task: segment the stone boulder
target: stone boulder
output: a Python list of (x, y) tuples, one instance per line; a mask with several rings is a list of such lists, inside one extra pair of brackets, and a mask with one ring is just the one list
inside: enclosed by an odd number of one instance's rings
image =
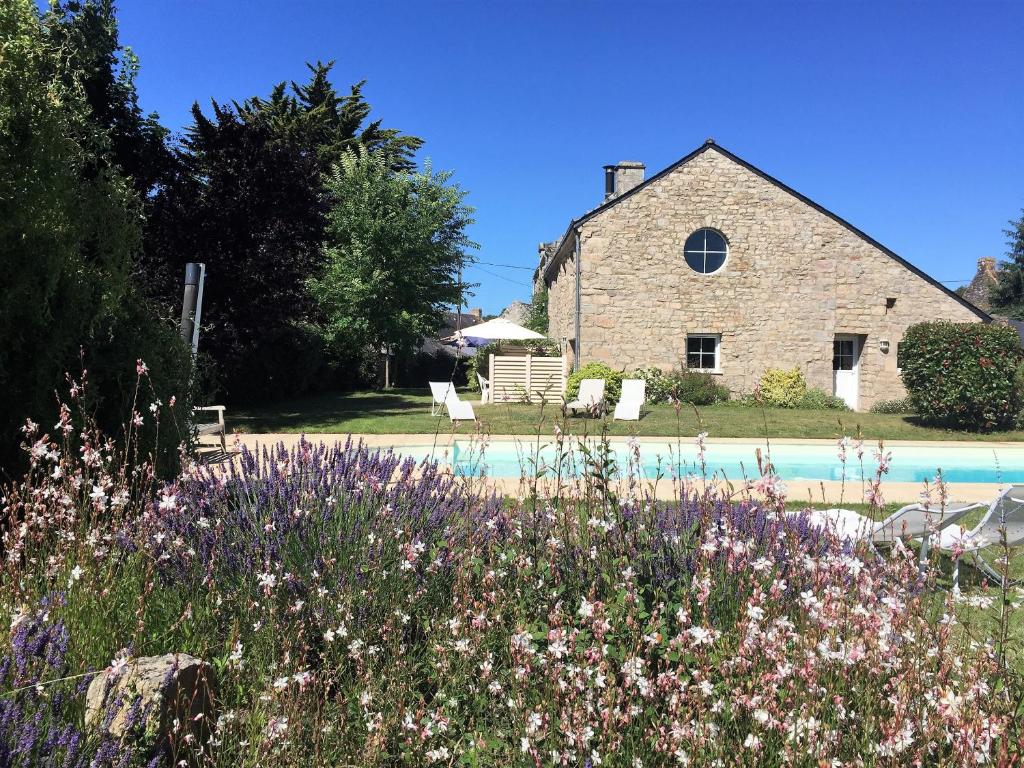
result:
[[(90, 683), (86, 697), (86, 724), (92, 727), (99, 727), (111, 711), (115, 709), (108, 728), (111, 735), (121, 738), (127, 729), (139, 724), (128, 719), (146, 719), (141, 729), (158, 735), (157, 743), (167, 744), (169, 736), (176, 742), (188, 732), (201, 738), (208, 732), (210, 720), (215, 719), (213, 671), (209, 664), (191, 655), (178, 653), (131, 659), (116, 677), (110, 672), (101, 673)], [(176, 718), (182, 726), (178, 734), (172, 734)]]

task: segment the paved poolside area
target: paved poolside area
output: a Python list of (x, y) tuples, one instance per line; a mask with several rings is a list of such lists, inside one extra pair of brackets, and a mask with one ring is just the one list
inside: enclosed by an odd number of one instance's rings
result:
[[(832, 504), (861, 502), (861, 482), (849, 482), (806, 480), (786, 480), (790, 500)], [(467, 441), (468, 435), (438, 434), (351, 435), (352, 440), (359, 440), (369, 447), (433, 449), (435, 455), (442, 463), (455, 440)], [(260, 434), (236, 434), (229, 437), (229, 444), (237, 452), (243, 445), (250, 449), (281, 443), (290, 448), (297, 444), (302, 436), (297, 434), (264, 433)], [(992, 498), (1004, 487), (997, 483), (948, 483), (950, 501), (984, 501)], [(883, 480), (882, 490), (886, 502), (919, 502), (923, 484), (910, 482), (888, 482)], [(518, 478), (488, 478), (486, 482), (502, 493), (514, 496), (532, 492), (532, 486)], [(978, 450), (978, 443), (951, 441), (888, 441), (886, 447), (961, 447), (967, 450)], [(835, 451), (835, 440), (793, 439), (772, 439), (770, 445), (821, 445), (823, 451)], [(657, 485), (643, 484), (658, 498), (673, 498), (677, 492), (670, 480), (661, 480)], [(524, 446), (537, 445), (537, 436), (490, 435), (487, 439), (493, 442), (512, 441)], [(717, 438), (712, 442), (720, 444), (750, 445), (752, 455), (755, 448), (765, 448), (765, 440), (737, 438)], [(304, 437), (310, 442), (331, 444), (349, 439), (348, 434), (309, 434)], [(1022, 446), (1017, 442), (986, 442), (985, 447), (998, 452), (1000, 448), (1020, 450)], [(638, 437), (641, 443), (673, 443), (675, 439), (662, 437)], [(536, 490), (544, 495), (553, 491), (552, 483), (542, 483)], [(624, 444), (627, 438), (611, 438), (613, 444)], [(682, 445), (693, 445), (693, 437), (680, 440)], [(541, 436), (541, 444), (551, 443), (551, 436)]]

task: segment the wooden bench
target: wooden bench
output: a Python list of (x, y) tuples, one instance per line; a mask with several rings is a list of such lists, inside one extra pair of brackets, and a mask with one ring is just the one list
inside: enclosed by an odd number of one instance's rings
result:
[(226, 443), (226, 431), (224, 415), (226, 406), (221, 405), (194, 407), (194, 412), (204, 411), (217, 413), (218, 420), (216, 422), (198, 423), (194, 425), (197, 431), (199, 437), (212, 435), (219, 436), (221, 446), (225, 453), (227, 452)]

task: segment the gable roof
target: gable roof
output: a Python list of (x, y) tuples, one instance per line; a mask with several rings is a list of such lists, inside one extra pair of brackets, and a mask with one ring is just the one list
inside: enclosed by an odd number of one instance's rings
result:
[(841, 217), (793, 189), (782, 182), (725, 149), (709, 138), (703, 145), (626, 192), (605, 202), (571, 222), (560, 240), (554, 257), (550, 258), (544, 272), (544, 279), (547, 279), (572, 231), (582, 224), (600, 215), (624, 200), (629, 198), (707, 151), (714, 150), (829, 218), (943, 292), (974, 313), (986, 323), (992, 320), (990, 315), (924, 272)]

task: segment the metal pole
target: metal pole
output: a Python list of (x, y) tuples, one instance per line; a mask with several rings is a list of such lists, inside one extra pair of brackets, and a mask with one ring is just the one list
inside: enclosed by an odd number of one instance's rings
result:
[(191, 345), (193, 357), (196, 353), (198, 345), (199, 325), (203, 287), (205, 276), (205, 265), (198, 263), (187, 263), (185, 269), (185, 280), (182, 311), (180, 323), (180, 330), (183, 341)]

